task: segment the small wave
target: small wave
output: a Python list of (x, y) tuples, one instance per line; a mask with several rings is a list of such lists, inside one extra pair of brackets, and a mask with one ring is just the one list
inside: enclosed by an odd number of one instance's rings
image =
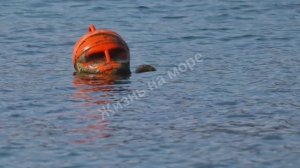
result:
[(219, 39), (222, 41), (229, 41), (236, 40), (245, 39), (254, 38), (258, 38), (258, 36), (256, 35), (246, 34), (244, 35), (240, 35), (236, 36), (226, 37)]
[(165, 19), (180, 19), (188, 17), (186, 16), (166, 16), (161, 18)]
[(145, 6), (139, 6), (135, 8), (142, 10), (149, 9), (149, 7)]

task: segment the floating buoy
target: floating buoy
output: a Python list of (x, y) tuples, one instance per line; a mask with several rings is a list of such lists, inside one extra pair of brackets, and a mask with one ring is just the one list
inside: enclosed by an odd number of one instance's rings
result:
[(96, 30), (95, 25), (90, 25), (89, 28), (88, 33), (84, 35), (79, 39), (75, 45), (73, 52), (73, 64), (76, 71), (80, 73), (99, 74), (103, 74), (107, 75), (114, 74), (130, 74), (130, 52), (128, 46), (119, 34), (110, 30)]

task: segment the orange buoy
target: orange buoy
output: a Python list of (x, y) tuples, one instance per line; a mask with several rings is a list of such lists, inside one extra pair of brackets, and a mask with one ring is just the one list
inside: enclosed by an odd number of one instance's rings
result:
[(119, 34), (110, 30), (96, 30), (95, 25), (90, 25), (89, 28), (88, 33), (83, 36), (79, 39), (75, 45), (73, 52), (73, 64), (76, 71), (81, 73), (102, 74), (130, 74), (130, 54), (128, 46)]

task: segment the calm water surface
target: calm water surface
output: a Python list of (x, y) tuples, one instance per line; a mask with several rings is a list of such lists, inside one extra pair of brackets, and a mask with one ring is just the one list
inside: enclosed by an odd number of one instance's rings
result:
[[(300, 2), (296, 0), (280, 1), (241, 0), (229, 1), (214, 0), (202, 1), (195, 0), (185, 1), (148, 1), (136, 0), (130, 1), (62, 0), (2, 0), (0, 7), (0, 144), (0, 168), (21, 168), (62, 167), (66, 168), (97, 167), (189, 167), (202, 168), (223, 167), (296, 168), (300, 163), (300, 39)], [(128, 79), (119, 80), (114, 82), (79, 78), (72, 75), (74, 71), (71, 60), (73, 46), (80, 36), (85, 34), (90, 23), (95, 24), (97, 28), (108, 28), (119, 32), (129, 44), (131, 51), (131, 70), (143, 63), (154, 65), (159, 71), (150, 73), (134, 74)], [(135, 94), (139, 90), (147, 91), (145, 96), (134, 100), (129, 104), (103, 120), (101, 110), (104, 106), (116, 104), (126, 96)], [(170, 80), (166, 73), (197, 53), (202, 55), (202, 62), (195, 65), (193, 70), (181, 73), (174, 79)], [(156, 81), (159, 76), (167, 82), (150, 92), (148, 84), (152, 80)]]

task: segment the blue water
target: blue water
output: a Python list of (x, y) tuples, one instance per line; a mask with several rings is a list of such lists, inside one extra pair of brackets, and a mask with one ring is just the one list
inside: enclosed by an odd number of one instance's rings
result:
[[(196, 0), (184, 1), (180, 0), (152, 1), (132, 0), (134, 1), (58, 0), (1, 0), (0, 5), (0, 144), (0, 168), (44, 168), (62, 167), (66, 168), (97, 167), (179, 167), (212, 168), (216, 167), (229, 168), (239, 167), (264, 168), (297, 168), (300, 163), (300, 40), (300, 2), (296, 0), (281, 1), (241, 0), (223, 1), (219, 0), (201, 1)], [(72, 51), (74, 45), (81, 35), (85, 34), (91, 22), (98, 28), (107, 28), (119, 32), (131, 48), (131, 71), (141, 64), (151, 64), (157, 68), (156, 72), (140, 74), (132, 74), (130, 78), (114, 81), (108, 81), (93, 79), (84, 79), (73, 76)], [(184, 69), (185, 60), (201, 54), (201, 61), (190, 69)], [(115, 111), (108, 111), (111, 115), (102, 117), (103, 112), (108, 105), (117, 105), (121, 102), (122, 107)], [(167, 73), (180, 66), (182, 70), (172, 80)], [(121, 100), (131, 95), (132, 101), (126, 104)], [(142, 96), (134, 95), (139, 91), (144, 91)], [(158, 88), (150, 88), (155, 82)]]

